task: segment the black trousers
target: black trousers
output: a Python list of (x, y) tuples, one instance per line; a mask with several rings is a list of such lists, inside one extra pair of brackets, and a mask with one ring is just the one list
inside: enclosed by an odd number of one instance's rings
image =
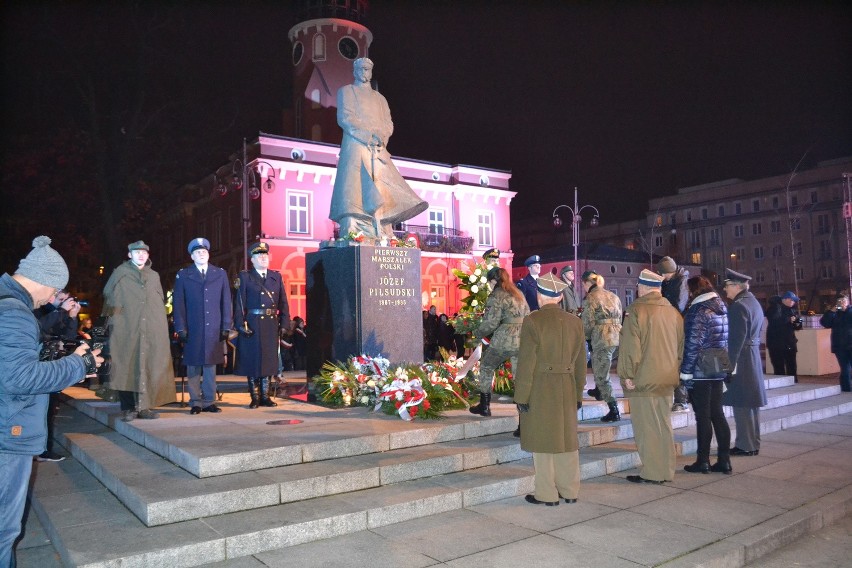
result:
[(719, 380), (695, 380), (693, 388), (689, 389), (689, 397), (695, 414), (698, 446), (697, 453), (697, 461), (709, 463), (710, 447), (714, 431), (716, 436), (719, 460), (725, 460), (729, 459), (730, 443), (730, 429), (724, 414), (722, 403), (723, 381)]
[(775, 375), (783, 375), (797, 377), (797, 360), (796, 362), (797, 353), (796, 348), (791, 346), (779, 346), (777, 347), (768, 347), (769, 355)]

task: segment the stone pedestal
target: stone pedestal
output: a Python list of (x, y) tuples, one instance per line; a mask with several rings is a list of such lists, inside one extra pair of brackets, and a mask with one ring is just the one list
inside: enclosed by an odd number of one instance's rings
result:
[(419, 362), (423, 360), (420, 250), (415, 248), (381, 247), (363, 245), (323, 249), (306, 255), (308, 344), (307, 371), (309, 390), (312, 395), (311, 378), (317, 374), (326, 361), (342, 362), (352, 355), (365, 354), (371, 356), (381, 355), (394, 363)]

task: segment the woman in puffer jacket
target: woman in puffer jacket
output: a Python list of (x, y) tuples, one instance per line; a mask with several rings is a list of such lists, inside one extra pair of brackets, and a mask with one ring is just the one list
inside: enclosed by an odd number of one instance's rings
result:
[[(714, 290), (709, 280), (702, 276), (695, 276), (687, 281), (690, 300), (684, 319), (685, 331), (684, 353), (680, 370), (680, 378), (686, 385), (696, 418), (697, 442), (697, 462), (683, 467), (687, 472), (708, 474), (712, 471), (727, 474), (733, 473), (730, 462), (730, 429), (723, 411), (722, 400), (724, 375), (708, 377), (703, 375), (698, 367), (699, 354), (708, 348), (727, 348), (728, 334), (727, 306)], [(717, 442), (717, 462), (711, 466), (709, 460), (710, 446), (714, 430)]]

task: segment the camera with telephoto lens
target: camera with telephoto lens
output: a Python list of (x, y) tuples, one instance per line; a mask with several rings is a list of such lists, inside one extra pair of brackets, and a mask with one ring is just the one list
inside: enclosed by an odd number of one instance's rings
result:
[(39, 361), (54, 361), (74, 353), (79, 346), (84, 343), (88, 344), (91, 350), (100, 349), (100, 356), (105, 360), (98, 369), (97, 375), (103, 383), (109, 379), (110, 361), (108, 346), (108, 328), (104, 325), (95, 325), (89, 333), (92, 339), (76, 338), (70, 340), (55, 336), (50, 337), (43, 342), (39, 357)]

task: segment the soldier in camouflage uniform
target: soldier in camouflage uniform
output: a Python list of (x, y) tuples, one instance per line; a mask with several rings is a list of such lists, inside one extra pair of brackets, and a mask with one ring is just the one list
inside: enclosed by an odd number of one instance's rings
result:
[(622, 320), (622, 306), (619, 298), (614, 294), (604, 289), (604, 278), (593, 271), (586, 271), (582, 276), (582, 282), (586, 294), (583, 304), (582, 318), (586, 339), (591, 342), (592, 355), (591, 360), (596, 388), (588, 390), (589, 395), (599, 400), (605, 400), (609, 407), (609, 413), (601, 418), (602, 423), (620, 420), (620, 415), (616, 400), (612, 393), (612, 388), (609, 376), (613, 356), (618, 346)]
[(474, 334), (474, 341), (477, 343), (493, 333), (492, 338), (481, 360), (479, 376), (480, 400), (479, 404), (469, 409), (471, 413), (487, 416), (491, 416), (490, 405), (492, 383), (495, 370), (507, 360), (511, 361), (513, 372), (516, 367), (520, 338), (520, 332), (524, 318), (530, 311), (524, 296), (512, 282), (510, 275), (505, 269), (494, 267), (489, 270), (486, 277), (491, 282), (495, 283), (494, 289), (487, 299), (483, 318)]

